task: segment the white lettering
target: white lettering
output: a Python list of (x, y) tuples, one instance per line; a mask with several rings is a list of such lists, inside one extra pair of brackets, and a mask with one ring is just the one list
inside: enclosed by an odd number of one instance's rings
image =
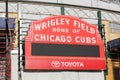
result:
[(84, 67), (84, 66), (83, 62), (61, 62), (61, 66), (64, 67)]
[(50, 35), (40, 34), (36, 34), (34, 38), (36, 42), (37, 41), (41, 41), (45, 42), (43, 41), (52, 42), (66, 42), (70, 43), (72, 41), (72, 37), (71, 36), (67, 36), (61, 35), (63, 36), (54, 35)]
[(92, 43), (96, 43), (96, 38), (94, 36), (92, 39)]
[(82, 31), (83, 30), (86, 30), (86, 27), (84, 23), (81, 23), (81, 26), (80, 25), (79, 28), (81, 27)]
[(67, 28), (52, 28), (52, 32), (56, 32), (65, 33), (69, 33), (69, 29)]
[(39, 38), (39, 34), (36, 34), (35, 36), (35, 40), (38, 41), (39, 41), (38, 36)]
[(70, 19), (65, 19), (66, 24), (69, 25), (70, 23)]
[(39, 39), (40, 41), (44, 41), (48, 39), (45, 38), (48, 36), (43, 35), (39, 35), (40, 38)]
[(96, 38), (94, 37), (90, 38), (92, 37), (86, 37), (76, 36), (75, 38), (75, 42), (78, 43), (91, 43), (95, 44), (96, 42)]
[(39, 24), (35, 24), (34, 26), (36, 31), (39, 30), (40, 30), (41, 26), (40, 28), (41, 25)]
[(50, 40), (52, 42), (56, 41), (54, 39), (54, 35), (51, 35)]
[(91, 27), (86, 24), (85, 24), (82, 22), (75, 20), (73, 20), (73, 26), (76, 28), (78, 28), (89, 33), (93, 34), (97, 33), (96, 32), (95, 28)]
[(70, 23), (70, 19), (66, 18), (54, 18), (56, 19), (47, 20), (49, 21), (44, 21), (38, 24), (35, 24), (34, 26), (36, 31), (39, 30), (43, 30), (47, 28), (52, 27), (64, 25), (69, 25)]
[(86, 43), (91, 43), (91, 38), (90, 37), (86, 37)]

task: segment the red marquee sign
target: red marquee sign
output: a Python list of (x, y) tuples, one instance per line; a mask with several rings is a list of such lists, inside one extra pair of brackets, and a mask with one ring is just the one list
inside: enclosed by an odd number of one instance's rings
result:
[(30, 28), (28, 32), (28, 34), (25, 38), (25, 69), (28, 70), (104, 70), (106, 69), (106, 65), (104, 49), (104, 45), (103, 40), (102, 40), (98, 31), (97, 26), (92, 25), (82, 20), (75, 17), (70, 16), (66, 16), (60, 15), (62, 16), (53, 16), (37, 21), (33, 21), (30, 26)]

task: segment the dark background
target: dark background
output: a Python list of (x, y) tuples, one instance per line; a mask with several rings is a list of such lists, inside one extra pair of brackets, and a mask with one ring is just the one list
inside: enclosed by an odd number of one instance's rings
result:
[(89, 57), (100, 57), (100, 55), (99, 46), (87, 45), (77, 45), (63, 44), (50, 44), (36, 43), (32, 43), (31, 50), (33, 51), (31, 51), (33, 56), (74, 56)]

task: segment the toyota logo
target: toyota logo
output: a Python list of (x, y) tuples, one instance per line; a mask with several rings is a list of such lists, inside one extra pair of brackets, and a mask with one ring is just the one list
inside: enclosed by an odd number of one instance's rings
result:
[(60, 67), (60, 62), (58, 61), (52, 61), (51, 64), (51, 66), (56, 68)]

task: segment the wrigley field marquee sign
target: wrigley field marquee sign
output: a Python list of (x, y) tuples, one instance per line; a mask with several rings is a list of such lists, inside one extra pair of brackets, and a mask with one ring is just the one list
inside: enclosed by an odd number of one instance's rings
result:
[(92, 25), (86, 22), (85, 21), (75, 17), (62, 15), (58, 15), (60, 16), (52, 16), (36, 21), (32, 21), (29, 29), (28, 34), (25, 38), (25, 69), (28, 70), (105, 70), (106, 68), (106, 64), (104, 50), (104, 45), (103, 41), (100, 36), (97, 26)]

